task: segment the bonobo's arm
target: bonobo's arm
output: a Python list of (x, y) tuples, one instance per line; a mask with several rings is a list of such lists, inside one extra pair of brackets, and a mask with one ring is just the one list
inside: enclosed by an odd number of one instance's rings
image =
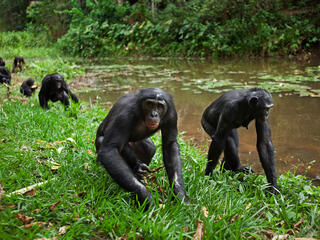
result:
[(75, 103), (78, 103), (79, 101), (76, 95), (71, 92), (71, 89), (70, 91), (70, 95), (72, 99)]
[(66, 91), (64, 91), (60, 92), (58, 95), (57, 93), (58, 100), (60, 100), (65, 106), (69, 106), (70, 105), (69, 96)]
[(72, 100), (76, 103), (78, 103), (79, 100), (78, 99), (76, 95), (72, 93), (72, 92), (69, 87), (65, 82), (63, 85), (63, 87), (62, 85), (64, 91), (69, 95), (70, 95)]
[(120, 119), (116, 119), (107, 126), (107, 129), (104, 129), (104, 137), (97, 154), (98, 154), (98, 161), (102, 164), (113, 179), (118, 184), (127, 191), (132, 192), (138, 195), (138, 200), (141, 205), (146, 199), (147, 201), (146, 209), (150, 204), (152, 198), (150, 192), (146, 188), (137, 178), (128, 164), (126, 160), (122, 157), (120, 153), (127, 142), (128, 144), (129, 135), (131, 131), (132, 120), (129, 116), (126, 118)]
[(189, 200), (184, 188), (184, 183), (182, 173), (182, 164), (181, 162), (179, 146), (177, 142), (177, 124), (176, 120), (171, 120), (165, 125), (161, 127), (162, 141), (163, 160), (165, 166), (169, 181), (171, 186), (173, 185), (174, 193), (176, 195), (181, 199), (182, 199), (186, 202), (190, 201)]
[(260, 120), (256, 120), (257, 143), (257, 148), (259, 156), (261, 162), (267, 178), (269, 185), (270, 183), (271, 190), (274, 194), (278, 192), (277, 187), (276, 170), (275, 165), (274, 154), (274, 150), (273, 145), (271, 139), (271, 132), (269, 127), (268, 120), (262, 121)]
[(40, 91), (38, 96), (39, 98), (40, 106), (43, 108), (48, 109), (48, 100), (46, 96), (46, 91), (47, 87), (46, 86), (42, 86), (41, 90)]

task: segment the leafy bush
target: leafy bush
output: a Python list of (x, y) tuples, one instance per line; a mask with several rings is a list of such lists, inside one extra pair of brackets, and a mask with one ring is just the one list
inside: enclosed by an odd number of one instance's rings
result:
[(48, 46), (52, 43), (48, 40), (48, 36), (46, 32), (37, 33), (33, 33), (25, 31), (20, 31), (22, 32), (4, 32), (0, 33), (0, 47), (3, 48), (13, 47), (14, 48), (32, 48), (40, 46)]

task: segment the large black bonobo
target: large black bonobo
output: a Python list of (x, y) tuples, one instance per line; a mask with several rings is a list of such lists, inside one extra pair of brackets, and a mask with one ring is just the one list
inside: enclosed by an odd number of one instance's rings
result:
[(208, 154), (208, 161), (205, 172), (206, 175), (210, 175), (217, 164), (220, 155), (224, 150), (224, 157), (222, 165), (224, 169), (242, 172), (249, 172), (251, 168), (242, 166), (239, 159), (238, 152), (239, 139), (237, 129), (242, 126), (248, 128), (248, 124), (254, 119), (256, 120), (257, 146), (258, 154), (267, 178), (271, 192), (278, 193), (277, 186), (276, 171), (274, 157), (274, 150), (271, 138), (271, 133), (268, 122), (269, 109), (273, 107), (273, 103), (272, 96), (264, 89), (253, 88), (244, 90), (232, 90), (225, 93), (212, 103), (204, 112), (201, 122), (204, 129), (212, 139)]
[(12, 73), (18, 72), (17, 71), (18, 68), (20, 72), (23, 70), (23, 66), (25, 63), (25, 61), (23, 57), (17, 56), (14, 59)]
[(10, 72), (6, 67), (0, 66), (0, 83), (5, 83), (10, 85), (11, 81), (11, 74)]
[(79, 101), (76, 95), (73, 94), (64, 80), (63, 76), (57, 73), (53, 74), (50, 74), (46, 75), (42, 81), (42, 85), (39, 94), (39, 98), (40, 106), (46, 109), (48, 109), (48, 101), (51, 100), (52, 102), (61, 101), (65, 106), (69, 106), (70, 105), (69, 96), (70, 95), (73, 101), (77, 103)]
[(0, 57), (0, 66), (3, 66), (4, 68), (5, 64), (5, 60), (4, 62), (3, 58)]
[(156, 149), (150, 137), (157, 131), (161, 129), (163, 158), (164, 163), (170, 184), (173, 188), (175, 195), (186, 202), (188, 202), (188, 198), (184, 188), (184, 185), (179, 147), (177, 141), (177, 115), (173, 101), (172, 96), (163, 90), (156, 88), (149, 88), (140, 90), (125, 95), (118, 100), (98, 128), (95, 143), (98, 157), (96, 158), (105, 168), (114, 180), (124, 189), (137, 195), (140, 205), (146, 201), (146, 208), (147, 210), (152, 202), (151, 194), (140, 181), (142, 174), (150, 170), (148, 166), (154, 154)]
[(31, 97), (37, 88), (37, 85), (34, 84), (34, 79), (30, 78), (28, 79), (22, 83), (21, 87), (20, 88), (20, 93), (21, 93), (26, 96), (29, 97)]

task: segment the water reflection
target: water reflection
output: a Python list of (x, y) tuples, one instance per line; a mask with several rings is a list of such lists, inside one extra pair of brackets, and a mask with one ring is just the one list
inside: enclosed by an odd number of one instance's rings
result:
[[(201, 79), (211, 79), (218, 82), (228, 80), (234, 84), (239, 83), (244, 84), (256, 81), (258, 76), (265, 74), (282, 75), (289, 74), (296, 70), (302, 71), (307, 66), (319, 65), (319, 61), (304, 63), (270, 59), (269, 60), (249, 61), (240, 60), (219, 62), (219, 63), (192, 60), (194, 61), (150, 59), (115, 59), (97, 63), (87, 66), (87, 79), (90, 83), (88, 91), (80, 93), (80, 99), (94, 101), (98, 97), (100, 102), (109, 106), (125, 93), (141, 88), (150, 87), (160, 87), (173, 94), (179, 118), (178, 126), (180, 131), (184, 131), (184, 139), (189, 139), (207, 153), (209, 138), (202, 129), (200, 123), (201, 116), (204, 110), (212, 101), (222, 94), (220, 93), (211, 93), (197, 89), (189, 82), (197, 80), (201, 84)], [(271, 111), (270, 122), (277, 166), (278, 174), (290, 170), (313, 178), (320, 177), (320, 102), (320, 98), (302, 97), (295, 95), (273, 94), (275, 106)], [(249, 126), (249, 130), (243, 128), (239, 129), (240, 141), (239, 154), (242, 163), (250, 165), (258, 172), (262, 172), (256, 148), (256, 135), (253, 121)], [(320, 83), (311, 83), (308, 85), (320, 88)], [(226, 89), (233, 88), (226, 85)]]

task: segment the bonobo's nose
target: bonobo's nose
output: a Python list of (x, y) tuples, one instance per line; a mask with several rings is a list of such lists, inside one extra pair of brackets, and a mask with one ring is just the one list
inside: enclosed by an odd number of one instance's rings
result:
[(151, 117), (153, 118), (157, 118), (159, 116), (158, 112), (154, 111), (151, 112)]

